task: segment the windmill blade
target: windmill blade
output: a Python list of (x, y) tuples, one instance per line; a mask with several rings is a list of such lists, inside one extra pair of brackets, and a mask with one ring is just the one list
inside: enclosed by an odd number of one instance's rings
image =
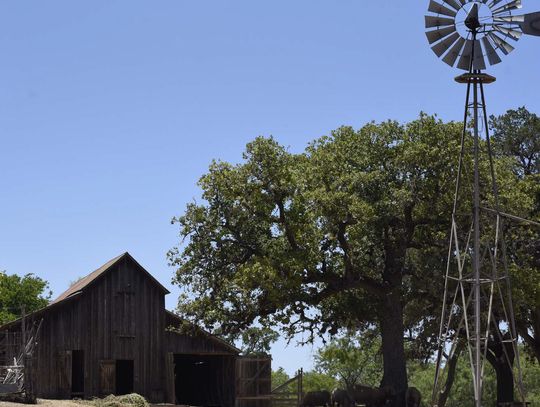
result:
[(455, 9), (457, 11), (459, 11), (460, 10), (462, 6), (458, 1), (454, 0), (444, 0), (444, 3)]
[(497, 23), (520, 23), (524, 22), (526, 16), (522, 15), (511, 15), (509, 16), (495, 16), (493, 17), (493, 21)]
[(502, 61), (492, 44), (490, 43), (487, 36), (484, 36), (482, 39), (483, 44), (486, 51), (486, 55), (490, 64), (491, 65), (495, 65), (501, 62)]
[(491, 32), (487, 34), (489, 37), (497, 47), (499, 49), (506, 55), (507, 55), (514, 50), (514, 47), (512, 46), (492, 32)]
[(501, 26), (495, 25), (494, 24), (493, 29), (510, 38), (513, 40), (518, 41), (520, 38), (523, 32), (509, 28), (508, 28)]
[(498, 22), (494, 22), (485, 24), (485, 26), (500, 26), (515, 29), (520, 29), (520, 24), (522, 24), (522, 22), (512, 22), (496, 21)]
[(474, 55), (473, 68), (477, 70), (485, 70), (486, 68), (485, 60), (483, 55), (483, 51), (479, 40), (475, 40), (474, 43)]
[(524, 16), (524, 21), (520, 25), (522, 32), (526, 34), (536, 36), (540, 36), (540, 11), (535, 13), (531, 13)]
[(467, 16), (465, 22), (466, 26), (469, 21), (475, 21), (475, 19), (478, 23), (479, 15), (479, 7), (478, 3), (472, 3), (472, 6), (467, 14)]
[(433, 0), (430, 0), (428, 11), (429, 11), (436, 14), (440, 14), (452, 17), (456, 17), (457, 11), (452, 10), (440, 4)]
[(483, 51), (479, 40), (467, 40), (457, 67), (464, 70), (469, 70), (471, 65), (471, 59), (473, 56), (473, 47), (474, 49), (474, 54), (473, 69), (478, 70), (484, 70), (486, 67), (485, 60), (483, 55)]
[(513, 0), (513, 1), (491, 11), (494, 15), (506, 12), (517, 9), (521, 9), (522, 7), (522, 0)]
[(454, 19), (441, 17), (431, 16), (425, 16), (425, 26), (426, 28), (430, 28), (446, 26), (454, 25)]
[(466, 40), (466, 42), (457, 66), (460, 69), (465, 70), (469, 70), (470, 68), (472, 52), (473, 47), (472, 46), (473, 41), (471, 40)]
[(490, 8), (491, 8), (501, 2), (503, 0), (494, 0), (492, 1), (488, 4), (486, 5)]
[(458, 40), (452, 47), (442, 60), (446, 63), (452, 67), (453, 67), (456, 61), (459, 56), (462, 49), (465, 44), (466, 40), (460, 36)]
[(439, 57), (440, 57), (460, 38), (459, 32), (455, 32), (455, 33), (451, 35), (447, 38), (445, 40), (441, 41), (434, 46), (432, 48), (433, 52)]
[(456, 31), (456, 30), (455, 26), (451, 26), (444, 28), (426, 32), (426, 35), (430, 44), (432, 44), (446, 37)]

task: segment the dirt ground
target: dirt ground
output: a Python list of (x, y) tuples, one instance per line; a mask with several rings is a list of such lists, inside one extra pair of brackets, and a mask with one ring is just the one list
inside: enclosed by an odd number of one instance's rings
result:
[[(82, 407), (82, 405), (78, 403), (74, 402), (70, 400), (52, 400), (38, 399), (38, 406), (57, 407)], [(18, 407), (25, 406), (25, 404), (10, 402), (0, 401), (0, 407)]]
[[(75, 402), (71, 400), (54, 400), (38, 399), (37, 406), (52, 407), (85, 407), (85, 405), (80, 403)], [(27, 405), (25, 404), (12, 402), (0, 401), (0, 407), (23, 407), (27, 406), (29, 407), (32, 405)], [(173, 406), (169, 404), (156, 404), (150, 406), (159, 407)]]

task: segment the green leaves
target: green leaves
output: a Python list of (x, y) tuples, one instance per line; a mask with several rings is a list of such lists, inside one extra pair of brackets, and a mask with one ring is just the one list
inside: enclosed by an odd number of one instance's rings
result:
[(509, 110), (503, 115), (497, 117), (492, 116), (490, 120), (490, 125), (493, 129), (494, 146), (499, 155), (515, 158), (515, 171), (521, 175), (540, 174), (540, 119), (537, 115), (530, 112), (524, 107), (521, 107), (516, 110)]
[[(466, 405), (470, 405), (470, 400), (474, 400), (474, 390), (473, 390), (469, 363), (466, 358), (461, 358), (458, 363), (456, 371), (456, 378), (445, 407), (458, 407)], [(408, 363), (409, 379), (409, 384), (419, 389), (426, 404), (429, 405), (433, 384), (433, 379), (435, 372), (435, 367), (433, 363), (422, 364), (415, 362)], [(524, 386), (526, 393), (526, 401), (530, 402), (532, 406), (540, 404), (540, 365), (530, 359), (523, 358), (522, 363)], [(496, 405), (496, 377), (493, 369), (489, 363), (486, 367), (484, 382), (484, 405)], [(519, 393), (516, 391), (517, 400), (519, 400)]]
[[(175, 281), (185, 292), (178, 305), (185, 317), (206, 327), (235, 337), (252, 328), (275, 329), (290, 338), (301, 331), (307, 333), (306, 340), (329, 333), (333, 335), (346, 329), (375, 328), (387, 313), (388, 295), (399, 299), (404, 310), (403, 320), (405, 331), (416, 341), (408, 350), (410, 357), (426, 358), (432, 350), (430, 338), (436, 330), (446, 260), (450, 217), (452, 209), (462, 128), (462, 123), (444, 123), (436, 117), (423, 114), (416, 120), (402, 125), (394, 121), (370, 123), (358, 130), (342, 127), (310, 143), (302, 154), (293, 154), (272, 138), (259, 137), (248, 144), (241, 163), (214, 162), (200, 180), (202, 202), (189, 204), (184, 214), (174, 220), (184, 241), (168, 253), (169, 262), (176, 268)], [(539, 180), (515, 173), (515, 159), (499, 154), (495, 162), (501, 193), (501, 208), (511, 213), (527, 215), (540, 208)], [(464, 178), (458, 213), (460, 221), (470, 216), (471, 138), (466, 134), (467, 149), (464, 160)], [(481, 171), (484, 191), (490, 189), (488, 160), (483, 159)], [(495, 206), (488, 194), (482, 194), (485, 205)], [(504, 144), (502, 130), (497, 133), (497, 143)], [(482, 153), (485, 159), (486, 145), (482, 143)]]
[(382, 362), (381, 345), (380, 340), (373, 337), (356, 335), (348, 333), (334, 339), (318, 350), (315, 356), (315, 366), (317, 370), (325, 374), (338, 380), (341, 387), (346, 389), (358, 384), (378, 387), (382, 377)]
[[(509, 212), (522, 218), (540, 222), (540, 118), (523, 107), (516, 110), (509, 110), (505, 115), (490, 118), (494, 136), (494, 147), (501, 161), (508, 163), (507, 167), (514, 173), (515, 177), (504, 176), (501, 187), (505, 201), (510, 208)], [(511, 261), (511, 272), (514, 282), (514, 298), (518, 330), (532, 352), (540, 362), (540, 230), (538, 226), (512, 220), (506, 220), (507, 230), (508, 254)]]
[(37, 310), (46, 306), (50, 299), (51, 293), (48, 289), (48, 283), (44, 280), (32, 274), (28, 274), (22, 277), (17, 275), (9, 275), (4, 272), (0, 272), (0, 325), (16, 319), (20, 317), (23, 309), (27, 313)]

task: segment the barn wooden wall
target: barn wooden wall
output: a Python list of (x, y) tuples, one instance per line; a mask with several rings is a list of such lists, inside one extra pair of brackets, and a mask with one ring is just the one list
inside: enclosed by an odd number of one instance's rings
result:
[[(164, 355), (162, 346), (164, 331), (164, 292), (143, 273), (135, 269), (136, 265), (129, 261), (124, 260), (114, 266), (119, 270), (111, 270), (95, 281), (92, 289), (86, 289), (83, 294), (60, 305), (51, 307), (46, 313), (39, 337), (35, 367), (36, 371), (36, 391), (44, 397), (58, 398), (69, 397), (71, 392), (71, 351), (83, 349), (84, 353), (85, 375), (85, 395), (102, 395), (100, 364), (101, 360), (129, 359), (134, 360), (134, 391), (152, 399), (164, 399)], [(39, 314), (33, 318), (41, 318)]]
[[(235, 369), (237, 356), (235, 351), (229, 346), (218, 339), (199, 329), (195, 328), (186, 333), (180, 332), (182, 321), (167, 311), (165, 319), (166, 329), (164, 347), (166, 352), (174, 363), (170, 368), (182, 369), (182, 355), (198, 356), (215, 358), (218, 367), (206, 377), (205, 382), (197, 384), (199, 392), (205, 392), (209, 405), (228, 407), (233, 407), (235, 403), (236, 383)], [(168, 402), (175, 402), (174, 397), (168, 392)], [(174, 374), (168, 373), (169, 380), (175, 380)]]
[[(165, 310), (164, 289), (135, 263), (128, 258), (124, 258), (86, 287), (81, 293), (27, 317), (27, 324), (43, 319), (35, 356), (35, 388), (38, 396), (48, 398), (71, 398), (71, 382), (72, 350), (84, 350), (84, 397), (102, 396), (110, 393), (114, 387), (114, 360), (134, 360), (134, 391), (144, 396), (151, 401), (160, 402), (171, 397), (171, 377), (173, 354), (216, 355), (227, 356), (223, 371), (223, 377), (218, 384), (223, 387), (228, 406), (234, 398), (236, 352), (234, 348), (202, 331), (194, 336), (167, 331), (166, 327), (180, 323), (178, 318)], [(9, 324), (9, 331), (20, 331), (20, 324)]]
[(180, 333), (182, 321), (176, 316), (167, 311), (165, 319), (165, 325), (166, 329), (165, 336), (165, 351), (176, 354), (181, 354), (185, 353), (194, 354), (205, 354), (228, 355), (235, 354), (231, 347), (222, 342), (218, 339), (199, 329), (192, 330), (185, 334)]

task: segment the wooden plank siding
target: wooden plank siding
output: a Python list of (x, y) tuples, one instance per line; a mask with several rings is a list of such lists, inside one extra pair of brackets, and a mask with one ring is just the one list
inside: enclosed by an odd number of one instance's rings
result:
[[(36, 393), (43, 398), (64, 398), (70, 396), (71, 376), (71, 351), (82, 350), (84, 354), (84, 397), (101, 396), (112, 391), (111, 376), (115, 360), (133, 360), (133, 390), (153, 402), (165, 402), (168, 394), (171, 398), (171, 384), (166, 382), (167, 378), (171, 380), (170, 364), (173, 353), (230, 355), (234, 360), (238, 352), (234, 348), (208, 334), (192, 336), (166, 331), (167, 322), (179, 320), (165, 309), (165, 295), (167, 291), (136, 262), (128, 253), (113, 262), (110, 266), (78, 291), (40, 311), (26, 317), (27, 324), (43, 319), (34, 361)], [(20, 321), (3, 326), (0, 330), (20, 331)]]
[(238, 354), (239, 350), (224, 341), (219, 339), (196, 327), (189, 329), (189, 334), (183, 334), (182, 327), (183, 321), (177, 316), (170, 312), (165, 312), (165, 351), (175, 354), (206, 354), (225, 355)]
[(36, 389), (45, 396), (53, 397), (63, 393), (54, 383), (54, 362), (60, 353), (67, 350), (83, 350), (85, 367), (85, 395), (104, 395), (100, 385), (100, 360), (134, 360), (134, 391), (141, 394), (150, 395), (163, 392), (163, 383), (164, 377), (160, 361), (163, 357), (162, 345), (164, 330), (164, 314), (158, 310), (164, 310), (164, 294), (153, 284), (149, 284), (144, 274), (137, 272), (126, 260), (114, 266), (118, 270), (112, 270), (101, 278), (96, 284), (75, 302), (59, 308), (49, 313), (44, 320), (37, 351), (39, 355), (36, 365), (37, 373)]
[(271, 357), (267, 355), (256, 357), (245, 356), (237, 359), (236, 368), (236, 407), (271, 407)]

